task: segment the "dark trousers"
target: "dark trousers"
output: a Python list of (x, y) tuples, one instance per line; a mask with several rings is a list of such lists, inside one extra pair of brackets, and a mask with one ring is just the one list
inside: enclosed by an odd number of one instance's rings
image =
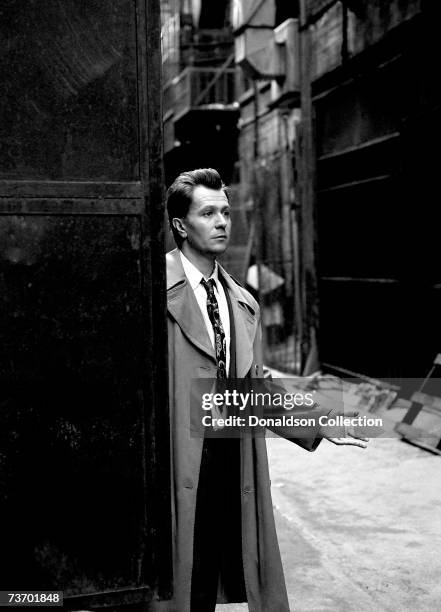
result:
[(215, 610), (219, 578), (220, 577), (224, 592), (230, 601), (246, 601), (246, 593), (244, 581), (241, 538), (241, 497), (240, 474), (240, 439), (204, 439), (196, 506), (192, 581), (191, 588), (191, 612), (211, 612)]

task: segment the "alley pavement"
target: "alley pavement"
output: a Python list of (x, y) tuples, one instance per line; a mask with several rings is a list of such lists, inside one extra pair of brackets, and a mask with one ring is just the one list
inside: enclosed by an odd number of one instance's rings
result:
[[(291, 611), (300, 612), (430, 612), (441, 609), (441, 457), (410, 445), (396, 438), (371, 440), (367, 450), (351, 447), (338, 447), (325, 440), (313, 454), (305, 451), (289, 441), (274, 437), (267, 440), (268, 446), (273, 501)], [(248, 608), (246, 604), (217, 605), (216, 612), (245, 612)]]

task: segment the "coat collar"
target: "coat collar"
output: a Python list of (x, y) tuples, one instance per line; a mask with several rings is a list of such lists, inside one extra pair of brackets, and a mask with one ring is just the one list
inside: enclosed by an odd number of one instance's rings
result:
[[(167, 274), (167, 292), (183, 282), (186, 283), (187, 281), (180, 257), (178, 249), (175, 249), (166, 254)], [(255, 316), (255, 306), (240, 287), (218, 262), (218, 274), (222, 276), (226, 283), (231, 294), (239, 301), (245, 304), (251, 313)]]
[[(188, 283), (177, 248), (166, 255), (167, 273), (167, 309), (189, 340), (202, 351), (215, 361), (215, 354), (206, 329), (205, 324), (193, 291)], [(236, 357), (237, 377), (244, 377), (250, 369), (253, 359), (253, 344), (258, 324), (255, 306), (248, 296), (223, 268), (219, 264), (219, 274), (227, 287), (231, 301), (236, 334)]]

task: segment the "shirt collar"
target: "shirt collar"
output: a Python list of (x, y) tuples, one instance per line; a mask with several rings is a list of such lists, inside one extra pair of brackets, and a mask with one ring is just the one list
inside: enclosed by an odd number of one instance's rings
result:
[[(180, 250), (179, 253), (184, 271), (190, 285), (193, 291), (200, 285), (201, 281), (204, 277), (203, 275), (193, 263), (189, 261)], [(218, 265), (216, 261), (212, 275), (208, 278), (214, 279), (215, 283), (215, 287), (217, 291), (218, 275)]]

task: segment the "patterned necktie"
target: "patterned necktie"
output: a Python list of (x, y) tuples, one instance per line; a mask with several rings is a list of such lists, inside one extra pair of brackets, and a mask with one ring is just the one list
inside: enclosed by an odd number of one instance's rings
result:
[(204, 279), (200, 280), (207, 293), (207, 310), (213, 328), (216, 359), (217, 363), (217, 378), (225, 379), (227, 375), (226, 368), (226, 340), (219, 312), (219, 306), (214, 292), (215, 280), (211, 277), (208, 282)]

